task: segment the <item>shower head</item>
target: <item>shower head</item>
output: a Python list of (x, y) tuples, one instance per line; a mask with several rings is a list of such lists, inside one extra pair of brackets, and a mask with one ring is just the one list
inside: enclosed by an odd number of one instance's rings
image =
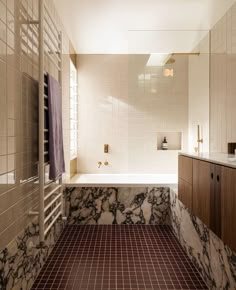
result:
[(167, 65), (175, 63), (175, 59), (171, 57), (166, 61), (165, 65)]
[(198, 56), (201, 54), (198, 52), (196, 53), (172, 53), (165, 63), (165, 65), (169, 65), (175, 63), (176, 61), (174, 57), (175, 56), (181, 55), (192, 56), (190, 55), (195, 56), (193, 55)]

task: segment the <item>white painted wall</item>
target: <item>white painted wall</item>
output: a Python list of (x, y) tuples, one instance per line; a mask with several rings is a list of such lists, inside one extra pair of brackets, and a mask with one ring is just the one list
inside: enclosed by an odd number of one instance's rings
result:
[[(163, 77), (163, 67), (145, 67), (150, 55), (78, 55), (79, 92), (79, 146), (78, 173), (176, 173), (178, 151), (157, 151), (157, 132), (170, 131), (183, 132), (183, 150), (187, 150), (188, 142), (188, 56), (178, 56), (174, 65), (174, 78)], [(107, 142), (110, 146), (109, 154), (103, 154), (103, 146)], [(102, 166), (99, 170), (97, 166), (98, 161), (104, 162), (107, 158), (109, 166)], [(146, 75), (146, 80), (139, 80), (139, 75)]]
[(200, 56), (189, 56), (189, 151), (194, 151), (194, 148), (197, 147), (197, 125), (200, 125), (200, 132), (203, 139), (203, 144), (201, 144), (201, 152), (209, 152), (209, 33), (200, 43), (196, 49), (196, 51), (200, 51)]

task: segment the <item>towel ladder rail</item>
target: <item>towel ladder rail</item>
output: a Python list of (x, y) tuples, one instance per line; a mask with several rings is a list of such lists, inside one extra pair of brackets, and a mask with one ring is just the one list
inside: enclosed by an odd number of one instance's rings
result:
[[(55, 30), (56, 25), (44, 0), (39, 0), (39, 189), (40, 193), (39, 212), (39, 233), (40, 243), (44, 243), (46, 236), (50, 230), (57, 221), (60, 216), (63, 216), (63, 200), (62, 177), (55, 181), (50, 180), (46, 183), (45, 173), (45, 169), (48, 164), (50, 165), (47, 146), (50, 146), (48, 138), (48, 129), (45, 123), (45, 114), (48, 114), (47, 96), (48, 85), (45, 77), (46, 75), (45, 69), (46, 59), (50, 62), (54, 69), (54, 71), (58, 71), (58, 79), (61, 86), (62, 84), (62, 70), (61, 72), (62, 64), (62, 55), (61, 32), (57, 29)], [(46, 40), (45, 36), (51, 41), (52, 45)], [(53, 48), (55, 57), (50, 53)]]

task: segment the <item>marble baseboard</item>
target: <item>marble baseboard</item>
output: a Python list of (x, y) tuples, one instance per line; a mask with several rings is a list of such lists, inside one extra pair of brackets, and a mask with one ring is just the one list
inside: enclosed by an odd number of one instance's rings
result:
[(23, 233), (16, 238), (11, 244), (0, 252), (0, 290), (29, 290), (32, 286), (37, 276), (54, 246), (59, 236), (63, 229), (63, 222), (59, 222), (54, 225), (47, 236), (45, 243), (46, 247), (42, 249), (33, 249), (29, 252), (28, 246), (31, 241), (35, 245), (37, 245), (39, 241), (39, 227), (37, 223), (33, 223), (26, 228)]
[(170, 205), (169, 196), (169, 188), (159, 187), (142, 187), (134, 188), (126, 187), (122, 188), (110, 187), (105, 188), (103, 187), (87, 187), (85, 188), (67, 188), (65, 191), (67, 199), (67, 204), (68, 220), (69, 224), (148, 224), (169, 224), (169, 203)]
[(233, 253), (212, 231), (197, 218), (191, 214), (189, 212), (181, 202), (179, 201), (175, 192), (171, 190), (170, 193), (170, 219), (172, 227), (177, 238), (200, 273), (208, 285), (210, 289), (236, 289), (236, 253)]

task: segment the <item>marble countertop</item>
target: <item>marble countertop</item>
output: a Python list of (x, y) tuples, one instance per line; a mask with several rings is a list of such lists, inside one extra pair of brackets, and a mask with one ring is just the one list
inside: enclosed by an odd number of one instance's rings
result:
[(182, 152), (178, 154), (198, 159), (225, 166), (233, 168), (236, 168), (236, 155), (232, 154), (222, 153), (194, 153)]

